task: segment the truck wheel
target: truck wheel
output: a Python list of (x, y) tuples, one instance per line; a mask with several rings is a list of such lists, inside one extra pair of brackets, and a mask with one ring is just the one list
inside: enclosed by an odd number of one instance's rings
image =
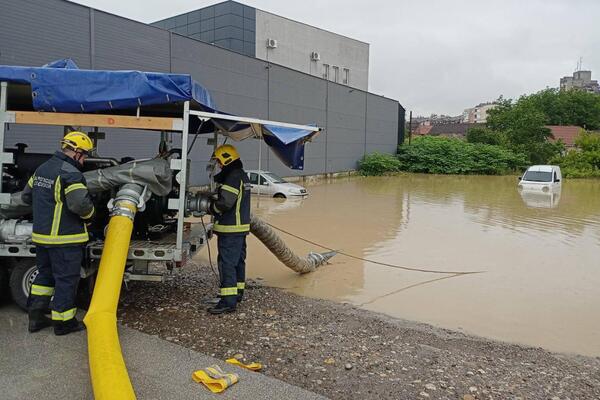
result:
[(91, 303), (91, 300), (96, 280), (96, 273), (87, 278), (80, 280), (79, 284), (77, 297), (76, 302), (77, 307), (83, 309), (88, 310)]
[(37, 266), (35, 263), (35, 259), (18, 259), (14, 261), (14, 266), (11, 272), (9, 285), (12, 297), (16, 304), (23, 309), (27, 311), (27, 302), (31, 285), (38, 273)]

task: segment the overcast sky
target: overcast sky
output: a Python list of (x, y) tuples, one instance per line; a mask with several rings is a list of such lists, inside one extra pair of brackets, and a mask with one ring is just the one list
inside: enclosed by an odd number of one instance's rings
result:
[[(559, 85), (559, 77), (572, 74), (579, 58), (583, 56), (583, 68), (593, 70), (593, 79), (600, 79), (600, 0), (360, 0), (307, 0), (301, 1), (279, 0), (239, 0), (245, 4), (370, 43), (370, 91), (396, 99), (415, 115), (444, 114), (458, 115), (466, 108), (502, 96), (510, 98)], [(220, 2), (215, 0), (78, 0), (76, 2), (142, 22), (151, 22)]]

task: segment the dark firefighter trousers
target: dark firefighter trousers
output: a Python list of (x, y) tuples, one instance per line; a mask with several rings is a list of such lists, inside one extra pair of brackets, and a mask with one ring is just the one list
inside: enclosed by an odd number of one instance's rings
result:
[[(57, 321), (68, 321), (74, 318), (76, 312), (75, 301), (85, 246), (46, 247), (38, 245), (36, 249), (36, 260), (39, 272), (32, 285), (28, 304), (30, 310), (47, 309), (49, 305), (52, 311), (52, 320)], [(49, 304), (52, 297), (52, 305)]]
[(220, 296), (223, 303), (228, 306), (235, 306), (237, 303), (238, 296), (242, 297), (245, 287), (245, 269), (246, 247), (246, 235), (235, 235), (228, 234), (224, 235), (218, 235), (217, 246), (218, 244), (218, 263), (220, 279)]

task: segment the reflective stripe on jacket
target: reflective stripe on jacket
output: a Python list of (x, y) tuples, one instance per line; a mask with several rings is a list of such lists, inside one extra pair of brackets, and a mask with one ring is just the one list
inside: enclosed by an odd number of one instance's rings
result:
[(33, 206), (33, 230), (32, 239), (35, 244), (46, 246), (60, 246), (84, 243), (90, 239), (84, 221), (90, 219), (94, 213), (94, 206), (87, 189), (85, 179), (79, 168), (78, 162), (60, 152), (56, 152), (53, 157), (39, 167), (29, 181), (22, 195), (22, 200)]
[(240, 167), (229, 172), (218, 189), (218, 197), (213, 206), (213, 210), (216, 217), (215, 223), (213, 229), (217, 234), (247, 234), (250, 230), (250, 184), (246, 173)]

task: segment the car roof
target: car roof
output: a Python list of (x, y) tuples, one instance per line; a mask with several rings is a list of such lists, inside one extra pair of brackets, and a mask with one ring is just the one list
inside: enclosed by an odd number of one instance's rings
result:
[(533, 165), (528, 168), (527, 171), (547, 172), (551, 172), (554, 170), (558, 169), (558, 166), (550, 165)]

